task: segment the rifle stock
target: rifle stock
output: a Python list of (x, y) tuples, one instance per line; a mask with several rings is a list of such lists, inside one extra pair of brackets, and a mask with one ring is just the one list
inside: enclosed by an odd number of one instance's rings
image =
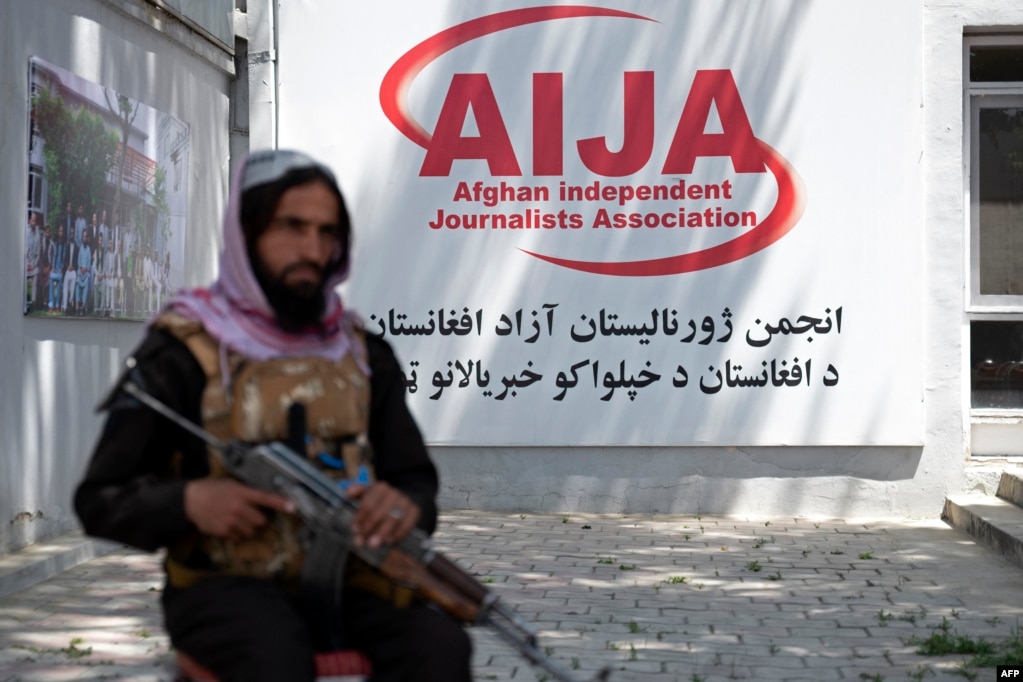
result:
[[(562, 682), (576, 682), (576, 678), (540, 650), (535, 634), (513, 609), (501, 602), (498, 596), (433, 548), (429, 537), (419, 529), (414, 529), (395, 545), (372, 548), (355, 546), (350, 528), (358, 507), (338, 486), (304, 458), (279, 441), (252, 447), (234, 442), (223, 442), (178, 414), (130, 381), (123, 384), (125, 392), (202, 440), (219, 452), (226, 470), (233, 476), (250, 486), (273, 492), (293, 501), (298, 514), (311, 532), (313, 543), (339, 543), (372, 566), (392, 582), (413, 588), (425, 599), (435, 604), (459, 622), (488, 626), (532, 664), (542, 668)], [(609, 671), (606, 667), (598, 673), (594, 680), (609, 680)]]

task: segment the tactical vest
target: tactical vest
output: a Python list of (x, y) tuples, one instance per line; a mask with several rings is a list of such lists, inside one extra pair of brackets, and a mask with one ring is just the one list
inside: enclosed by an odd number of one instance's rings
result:
[[(296, 419), (307, 458), (330, 477), (340, 482), (361, 473), (364, 481), (373, 479), (368, 434), (371, 383), (349, 352), (339, 363), (316, 357), (290, 358), (253, 361), (231, 351), (223, 353), (219, 343), (205, 331), (201, 324), (170, 312), (156, 318), (152, 326), (168, 331), (186, 345), (205, 372), (206, 382), (200, 411), (204, 428), (221, 440), (238, 440), (251, 444), (278, 441), (295, 443)], [(237, 541), (196, 534), (171, 547), (168, 553), (168, 572), (173, 585), (185, 588), (204, 576), (196, 569), (196, 552), (203, 553), (215, 572), (291, 581), (299, 577), (304, 557), (300, 523), (295, 516), (266, 512), (271, 520), (250, 539)], [(224, 470), (217, 452), (208, 451), (211, 476), (224, 476)], [(366, 352), (361, 329), (355, 336), (361, 351)], [(301, 405), (296, 418), (295, 405)]]

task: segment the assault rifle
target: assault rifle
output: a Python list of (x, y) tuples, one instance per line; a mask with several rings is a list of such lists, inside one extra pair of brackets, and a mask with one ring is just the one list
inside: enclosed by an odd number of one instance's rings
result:
[[(415, 528), (395, 545), (372, 548), (354, 546), (351, 528), (358, 506), (338, 486), (304, 458), (279, 441), (257, 446), (222, 441), (186, 419), (127, 379), (122, 385), (123, 391), (216, 449), (229, 474), (250, 486), (275, 493), (292, 501), (310, 537), (306, 565), (316, 574), (310, 580), (321, 585), (332, 583), (339, 592), (344, 559), (351, 551), (394, 583), (412, 588), (460, 622), (488, 626), (532, 664), (543, 669), (562, 682), (577, 682), (572, 675), (540, 649), (536, 635), (514, 610), (454, 563), (432, 548), (429, 536)], [(594, 677), (594, 682), (609, 680), (610, 671), (606, 667)]]

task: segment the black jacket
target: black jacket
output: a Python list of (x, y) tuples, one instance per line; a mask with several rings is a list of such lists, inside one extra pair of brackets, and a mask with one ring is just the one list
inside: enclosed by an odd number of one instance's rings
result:
[[(87, 534), (122, 542), (147, 551), (167, 547), (195, 529), (184, 514), (184, 489), (186, 481), (207, 475), (209, 470), (205, 443), (115, 388), (112, 398), (108, 400), (110, 412), (85, 475), (74, 496), (74, 506)], [(369, 434), (377, 477), (405, 493), (421, 508), (420, 528), (431, 533), (436, 526), (438, 477), (418, 429), (405, 404), (403, 377), (391, 347), (381, 338), (367, 334), (366, 339), (371, 378), (371, 406)], [(206, 378), (199, 364), (184, 344), (165, 331), (152, 330), (133, 355), (136, 367), (133, 376), (152, 395), (195, 423), (200, 423), (200, 405)], [(176, 475), (172, 455), (181, 451), (180, 476)]]

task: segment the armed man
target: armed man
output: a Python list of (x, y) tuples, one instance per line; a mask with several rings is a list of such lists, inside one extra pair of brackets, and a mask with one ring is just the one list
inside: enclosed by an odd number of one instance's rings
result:
[(372, 661), (374, 682), (406, 680), (450, 682), (470, 679), (471, 642), (460, 624), (355, 558), (346, 560), (340, 604), (310, 596), (303, 588), (303, 572), (320, 556), (307, 552), (294, 501), (227, 476), (216, 451), (124, 391), (127, 381), (221, 440), (251, 444), (283, 442), (344, 487), (358, 505), (351, 531), (356, 547), (386, 547), (418, 529), (432, 533), (437, 521), (437, 472), (407, 407), (399, 364), (385, 340), (367, 333), (334, 290), (349, 273), (352, 233), (343, 198), (331, 170), (301, 153), (280, 150), (251, 153), (237, 168), (227, 205), (218, 279), (208, 287), (179, 292), (151, 319), (146, 336), (128, 361), (128, 370), (102, 406), (110, 412), (74, 502), (86, 532), (150, 551), (165, 548), (164, 621), (173, 645), (225, 680), (312, 680), (314, 652), (346, 646), (360, 650)]

